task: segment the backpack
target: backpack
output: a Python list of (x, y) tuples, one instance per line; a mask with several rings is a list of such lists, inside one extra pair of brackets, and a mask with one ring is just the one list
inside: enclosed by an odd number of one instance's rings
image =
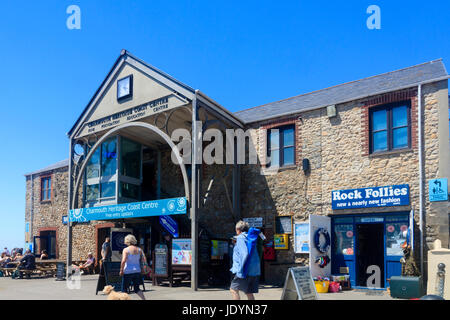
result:
[(253, 254), (257, 248), (257, 244), (260, 232), (260, 230), (254, 227), (250, 228), (247, 234), (247, 242), (248, 256), (244, 264), (243, 273), (245, 278), (247, 276), (251, 258)]

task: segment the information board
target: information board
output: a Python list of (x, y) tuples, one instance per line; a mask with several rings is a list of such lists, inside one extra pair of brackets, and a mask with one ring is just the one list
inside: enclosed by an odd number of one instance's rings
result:
[(229, 249), (228, 246), (228, 241), (222, 240), (211, 240), (211, 259), (214, 260), (223, 260), (225, 255), (228, 254)]
[(275, 226), (276, 234), (292, 234), (292, 216), (280, 216), (275, 218)]
[(192, 261), (192, 253), (191, 244), (192, 240), (189, 238), (185, 238), (187, 239), (172, 239), (172, 264), (175, 265), (191, 265)]
[(243, 221), (249, 223), (250, 228), (251, 227), (258, 228), (262, 228), (263, 226), (263, 217), (253, 217), (249, 218), (244, 218)]
[(297, 267), (293, 268), (289, 268), (287, 274), (281, 298), (281, 300), (317, 300), (318, 298), (316, 289), (310, 272), (309, 267)]
[(295, 253), (305, 253), (309, 254), (310, 249), (309, 248), (309, 222), (301, 222), (303, 223), (298, 223), (294, 224), (294, 247)]
[(167, 245), (163, 244), (158, 244), (155, 246), (154, 253), (154, 268), (153, 275), (157, 277), (168, 277), (169, 273), (169, 253)]

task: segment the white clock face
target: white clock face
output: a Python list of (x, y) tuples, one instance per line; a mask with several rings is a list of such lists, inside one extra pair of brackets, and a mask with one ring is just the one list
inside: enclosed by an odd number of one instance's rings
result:
[(118, 97), (119, 99), (126, 96), (130, 95), (130, 77), (128, 77), (118, 81)]

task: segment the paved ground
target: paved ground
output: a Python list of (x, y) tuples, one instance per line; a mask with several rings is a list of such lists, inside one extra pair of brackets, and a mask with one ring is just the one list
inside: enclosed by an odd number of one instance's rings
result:
[[(95, 295), (98, 276), (81, 276), (81, 289), (68, 289), (65, 281), (56, 281), (52, 278), (19, 279), (15, 280), (8, 278), (0, 278), (0, 300), (35, 300), (106, 300), (106, 296), (101, 293)], [(146, 287), (145, 298), (155, 300), (231, 300), (229, 291), (225, 288), (202, 288), (194, 293), (190, 288), (188, 283), (184, 286), (171, 288), (167, 286), (163, 286), (153, 287), (150, 282), (145, 284)], [(369, 294), (365, 291), (352, 290), (338, 293), (319, 294), (319, 298), (323, 300), (393, 300), (386, 291), (380, 291)], [(282, 288), (267, 286), (261, 286), (260, 291), (255, 297), (259, 300), (279, 300), (281, 296)], [(140, 299), (134, 294), (130, 294), (133, 300)]]

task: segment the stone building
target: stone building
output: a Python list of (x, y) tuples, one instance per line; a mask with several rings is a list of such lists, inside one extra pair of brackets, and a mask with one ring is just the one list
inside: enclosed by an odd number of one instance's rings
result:
[[(426, 265), (426, 249), (436, 239), (449, 246), (449, 200), (429, 201), (429, 182), (441, 183), (430, 191), (447, 190), (448, 180), (434, 180), (449, 177), (450, 167), (448, 104), (448, 75), (441, 60), (434, 61), (317, 91), (234, 113), (228, 111), (199, 91), (194, 90), (133, 56), (124, 50), (97, 92), (69, 133), (73, 152), (69, 160), (27, 175), (26, 241), (34, 244), (35, 249), (47, 246), (55, 237), (55, 256), (61, 259), (82, 259), (90, 250), (98, 257), (103, 238), (113, 232), (134, 232), (150, 259), (155, 244), (164, 240), (165, 230), (157, 216), (168, 214), (166, 210), (150, 212), (130, 209), (130, 204), (150, 205), (182, 203), (187, 200), (190, 212), (185, 208), (178, 214), (171, 215), (179, 227), (179, 237), (192, 240), (192, 282), (195, 289), (198, 275), (201, 281), (207, 279), (211, 260), (211, 240), (225, 241), (233, 235), (235, 221), (256, 217), (266, 237), (266, 246), (276, 246), (276, 259), (262, 262), (263, 277), (267, 283), (282, 284), (288, 267), (309, 264), (315, 275), (349, 274), (353, 286), (366, 287), (367, 267), (377, 265), (382, 279), (377, 286), (386, 287), (390, 276), (400, 273), (401, 245), (407, 240), (413, 244), (415, 257)], [(246, 129), (258, 157), (258, 164), (238, 164), (235, 157), (232, 163), (208, 165), (201, 161), (191, 164), (174, 164), (171, 158), (173, 148), (167, 139), (179, 127), (200, 135), (212, 127), (224, 133), (228, 129)], [(329, 235), (330, 247), (318, 252), (315, 243), (318, 229)], [(300, 227), (307, 223), (306, 248), (300, 249)], [(203, 152), (209, 143), (193, 140), (191, 150)], [(64, 225), (62, 220), (69, 208), (72, 225)], [(317, 236), (320, 246), (327, 234)], [(328, 257), (330, 261), (324, 264), (320, 257)]]

